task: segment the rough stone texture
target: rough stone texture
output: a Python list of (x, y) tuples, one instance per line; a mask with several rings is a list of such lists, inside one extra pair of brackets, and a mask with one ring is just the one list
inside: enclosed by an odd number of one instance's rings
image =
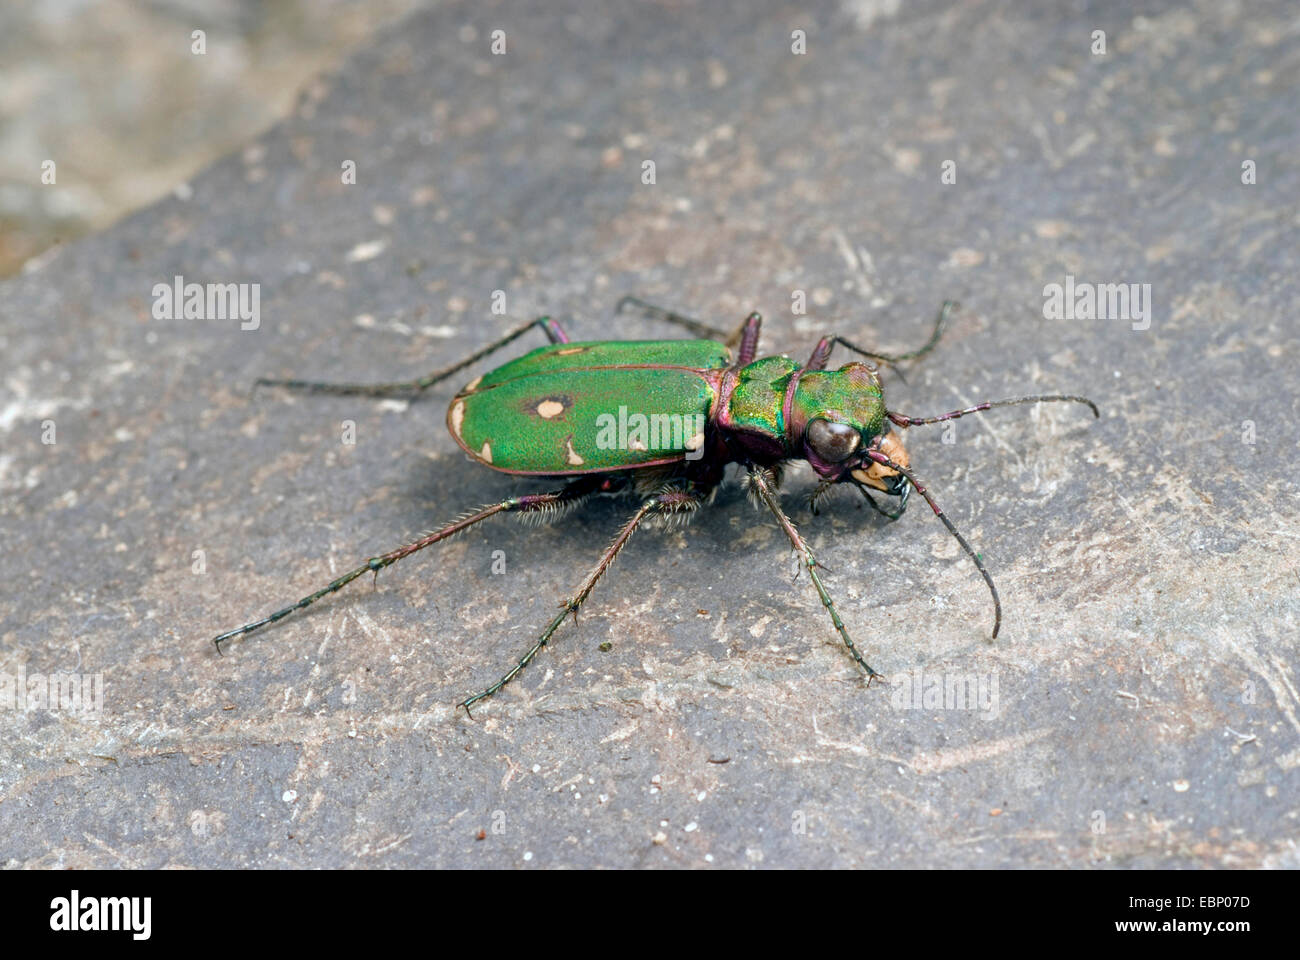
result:
[[(1064, 19), (1030, 5), (804, 4), (451, 5), (414, 16), (317, 87), (290, 120), (195, 180), (190, 200), (168, 199), (0, 287), (4, 366), (0, 413), (0, 670), (103, 672), (102, 715), (3, 710), (0, 861), (13, 865), (380, 866), (1296, 866), (1300, 731), (1297, 715), (1296, 303), (1300, 296), (1296, 19), (1286, 3), (1161, 2), (1080, 4)], [(249, 391), (259, 374), (390, 380), (440, 367), (527, 316), (550, 310), (585, 336), (670, 335), (670, 329), (610, 313), (629, 290), (729, 325), (753, 307), (767, 313), (766, 347), (802, 353), (831, 329), (889, 350), (918, 344), (943, 297), (965, 304), (940, 349), (886, 384), (893, 405), (919, 415), (1020, 392), (1085, 391), (1103, 407), (1100, 422), (1070, 407), (1010, 410), (911, 432), (912, 461), (990, 564), (1006, 604), (1003, 636), (990, 643), (991, 603), (970, 565), (921, 503), (892, 525), (843, 495), (816, 519), (806, 510), (807, 472), (793, 473), (786, 501), (824, 561), (847, 624), (895, 686), (865, 688), (776, 528), (731, 487), (693, 527), (638, 535), (585, 612), (521, 678), (468, 720), (452, 706), (512, 663), (577, 582), (630, 507), (606, 501), (550, 529), (499, 522), (384, 572), (215, 656), (209, 637), (312, 590), (359, 561), (470, 507), (529, 487), (466, 462), (442, 426), (449, 387), (411, 405)], [(192, 281), (261, 283), (261, 329), (247, 333), (231, 320), (153, 320), (151, 287), (179, 273)], [(1152, 322), (1045, 320), (1043, 287), (1070, 274), (1080, 281), (1151, 283)], [(898, 708), (890, 697), (914, 670), (928, 676), (997, 678), (998, 711)], [(489, 312), (494, 289), (507, 291), (509, 317)], [(791, 315), (792, 290), (807, 291), (809, 314)], [(357, 161), (358, 184), (340, 185), (340, 163)], [(491, 30), (506, 31), (507, 54), (489, 54)], [(793, 29), (807, 30), (808, 54), (790, 53)], [(1106, 31), (1107, 54), (1090, 53), (1092, 30)], [(1242, 185), (1242, 161), (1256, 161), (1258, 184)], [(42, 420), (55, 421), (57, 443), (41, 444)]]
[[(185, 179), (289, 113), (302, 82), (341, 60), (345, 52), (372, 34), (376, 26), (393, 22), (423, 0), (116, 0), (41, 0), (0, 4), (0, 60), (5, 70), (0, 92), (0, 277), (10, 274), (45, 248), (102, 227), (173, 190), (185, 193)], [(194, 30), (204, 30), (204, 53), (195, 53)], [(48, 183), (44, 164), (53, 161), (55, 184)]]

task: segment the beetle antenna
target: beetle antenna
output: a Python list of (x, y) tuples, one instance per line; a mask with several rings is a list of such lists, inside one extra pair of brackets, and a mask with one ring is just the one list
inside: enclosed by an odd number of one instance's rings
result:
[(996, 587), (980, 557), (945, 514), (925, 487), (909, 469), (893, 461), (877, 450), (868, 449), (864, 452), (870, 459), (903, 475), (926, 501), (948, 530), (971, 558), (990, 590), (995, 608), (995, 621), (991, 637), (996, 638), (1000, 629), (1002, 615), (999, 595)]
[(929, 339), (923, 346), (917, 349), (898, 354), (885, 354), (863, 348), (839, 336), (831, 337), (833, 341), (849, 350), (867, 358), (881, 361), (895, 367), (900, 362), (919, 358), (927, 354), (935, 348), (942, 336), (949, 314), (959, 306), (955, 301), (944, 301)]
[(887, 417), (894, 423), (903, 427), (937, 423), (984, 411), (996, 407), (1045, 402), (1075, 402), (1087, 405), (1091, 410), (1095, 418), (1099, 418), (1099, 411), (1095, 403), (1085, 397), (1069, 395), (1037, 395), (1017, 397), (994, 401), (987, 401), (968, 408), (952, 411), (939, 416), (927, 417), (911, 417), (887, 410)]

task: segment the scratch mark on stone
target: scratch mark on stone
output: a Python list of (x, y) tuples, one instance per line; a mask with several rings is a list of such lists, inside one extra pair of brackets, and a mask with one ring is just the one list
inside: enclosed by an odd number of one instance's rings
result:
[[(976, 417), (979, 426), (987, 432), (994, 440), (996, 444), (1012, 456), (1020, 469), (1024, 469), (1024, 462), (1020, 456), (993, 428), (988, 417)], [(975, 405), (967, 396), (954, 387), (952, 391), (964, 407)]]
[(920, 774), (931, 774), (991, 759), (1023, 748), (1050, 735), (1053, 728), (1045, 727), (1022, 734), (985, 743), (980, 743), (964, 747), (917, 753), (909, 765)]

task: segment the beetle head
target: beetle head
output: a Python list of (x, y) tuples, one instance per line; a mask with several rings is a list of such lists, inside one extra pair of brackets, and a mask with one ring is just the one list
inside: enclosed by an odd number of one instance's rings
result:
[(909, 488), (908, 480), (895, 470), (868, 458), (867, 450), (876, 450), (905, 468), (910, 466), (908, 454), (898, 434), (893, 432), (885, 415), (885, 405), (879, 381), (873, 368), (861, 362), (852, 362), (835, 371), (808, 371), (801, 376), (792, 399), (790, 415), (790, 429), (804, 457), (823, 480), (835, 483), (849, 482), (905, 498)]

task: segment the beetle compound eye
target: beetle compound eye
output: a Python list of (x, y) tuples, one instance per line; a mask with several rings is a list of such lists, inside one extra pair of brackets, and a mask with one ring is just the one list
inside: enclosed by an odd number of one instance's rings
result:
[(822, 419), (815, 419), (808, 426), (806, 436), (809, 444), (818, 457), (827, 462), (836, 463), (843, 461), (858, 449), (861, 439), (858, 430), (849, 424), (833, 422)]

